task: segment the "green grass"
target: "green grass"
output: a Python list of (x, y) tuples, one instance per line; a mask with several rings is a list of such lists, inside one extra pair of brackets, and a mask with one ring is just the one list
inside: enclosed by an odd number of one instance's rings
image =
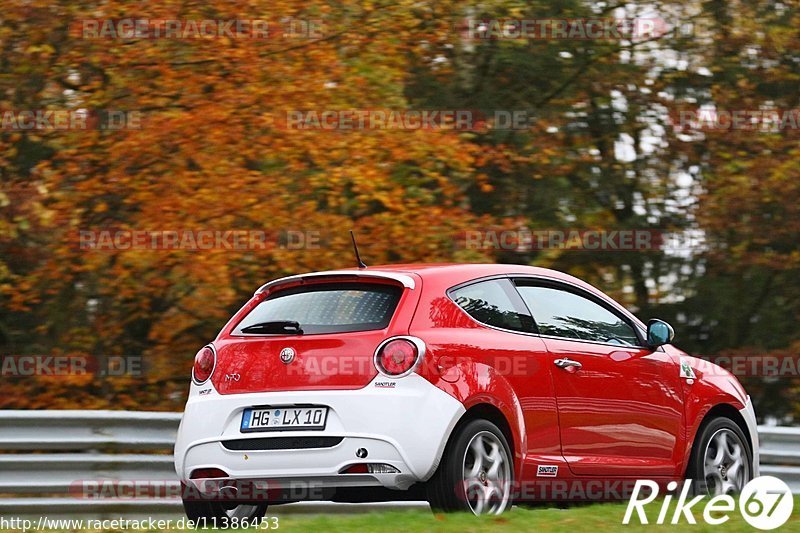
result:
[[(669, 524), (661, 526), (654, 525), (662, 502), (654, 502), (646, 507), (650, 525), (641, 525), (635, 516), (629, 525), (622, 524), (627, 503), (597, 504), (571, 507), (566, 509), (545, 508), (533, 509), (517, 507), (499, 517), (475, 517), (465, 514), (434, 515), (426, 511), (386, 512), (360, 515), (290, 516), (279, 517), (280, 529), (288, 531), (294, 530), (352, 532), (375, 531), (401, 531), (405, 533), (434, 531), (462, 533), (492, 531), (512, 532), (517, 531), (538, 531), (580, 533), (584, 532), (629, 531), (682, 530), (696, 532), (749, 532), (758, 531), (746, 523), (737, 509), (729, 514), (730, 518), (727, 522), (718, 526), (703, 523), (701, 502), (692, 509), (698, 525), (690, 525), (683, 518), (676, 527)], [(800, 497), (795, 497), (795, 510), (791, 518), (779, 531), (800, 531)], [(670, 522), (674, 506), (674, 501), (667, 516), (666, 522)]]

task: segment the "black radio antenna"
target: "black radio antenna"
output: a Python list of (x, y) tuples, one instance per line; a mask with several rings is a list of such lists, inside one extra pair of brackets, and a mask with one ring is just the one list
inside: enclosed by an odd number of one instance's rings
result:
[(367, 265), (361, 260), (354, 233), (351, 229), (350, 233), (357, 262), (359, 269), (367, 268)]

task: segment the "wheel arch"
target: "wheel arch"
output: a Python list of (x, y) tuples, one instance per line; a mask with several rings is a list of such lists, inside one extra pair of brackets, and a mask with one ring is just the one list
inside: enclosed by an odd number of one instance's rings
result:
[(466, 409), (448, 435), (441, 455), (437, 458), (436, 469), (444, 459), (445, 454), (449, 452), (450, 446), (461, 427), (474, 420), (483, 419), (496, 425), (505, 438), (509, 446), (513, 464), (514, 479), (520, 479), (522, 463), (521, 451), (523, 444), (515, 432), (507, 414), (498, 406), (483, 399), (475, 398), (469, 405), (465, 405)]
[(684, 477), (688, 472), (688, 470), (691, 466), (691, 458), (696, 447), (698, 445), (697, 440), (702, 430), (708, 423), (717, 418), (722, 417), (728, 418), (738, 426), (744, 435), (752, 456), (752, 463), (758, 460), (754, 452), (754, 444), (752, 441), (749, 429), (745, 420), (738, 409), (729, 403), (717, 403), (708, 410), (694, 429), (690, 439), (691, 445), (687, 447), (684, 460)]
[(509, 423), (505, 416), (499, 408), (489, 403), (476, 403), (465, 412), (459, 420), (448, 439), (448, 442), (459, 428), (472, 420), (481, 419), (488, 420), (497, 426), (503, 434), (509, 445), (512, 458), (516, 452), (516, 445), (513, 432)]

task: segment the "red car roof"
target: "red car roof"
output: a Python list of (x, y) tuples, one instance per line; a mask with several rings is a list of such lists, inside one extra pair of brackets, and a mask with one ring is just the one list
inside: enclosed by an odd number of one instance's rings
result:
[(543, 276), (571, 281), (577, 279), (569, 275), (555, 270), (525, 265), (480, 263), (417, 263), (413, 264), (379, 265), (367, 268), (369, 270), (399, 272), (416, 274), (423, 278), (444, 276), (461, 278), (465, 281), (476, 278), (497, 275), (513, 274), (514, 273)]
[(525, 265), (502, 264), (462, 263), (417, 263), (411, 264), (376, 265), (363, 270), (355, 268), (340, 270), (336, 272), (387, 272), (418, 275), (424, 280), (447, 282), (451, 286), (475, 279), (489, 276), (515, 274), (533, 275), (571, 282), (582, 287), (591, 289), (595, 292), (600, 292), (585, 282), (566, 273), (550, 269)]

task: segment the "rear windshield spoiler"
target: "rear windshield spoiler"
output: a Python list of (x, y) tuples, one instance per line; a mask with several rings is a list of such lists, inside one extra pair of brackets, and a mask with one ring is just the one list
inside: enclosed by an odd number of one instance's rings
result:
[(414, 278), (408, 275), (393, 272), (377, 271), (365, 271), (341, 270), (337, 271), (318, 272), (298, 275), (281, 278), (267, 283), (260, 287), (255, 293), (257, 295), (265, 291), (287, 283), (310, 281), (321, 281), (327, 278), (333, 278), (337, 279), (346, 278), (350, 278), (354, 280), (361, 280), (368, 278), (390, 279), (398, 282), (406, 288), (415, 289), (415, 282)]

